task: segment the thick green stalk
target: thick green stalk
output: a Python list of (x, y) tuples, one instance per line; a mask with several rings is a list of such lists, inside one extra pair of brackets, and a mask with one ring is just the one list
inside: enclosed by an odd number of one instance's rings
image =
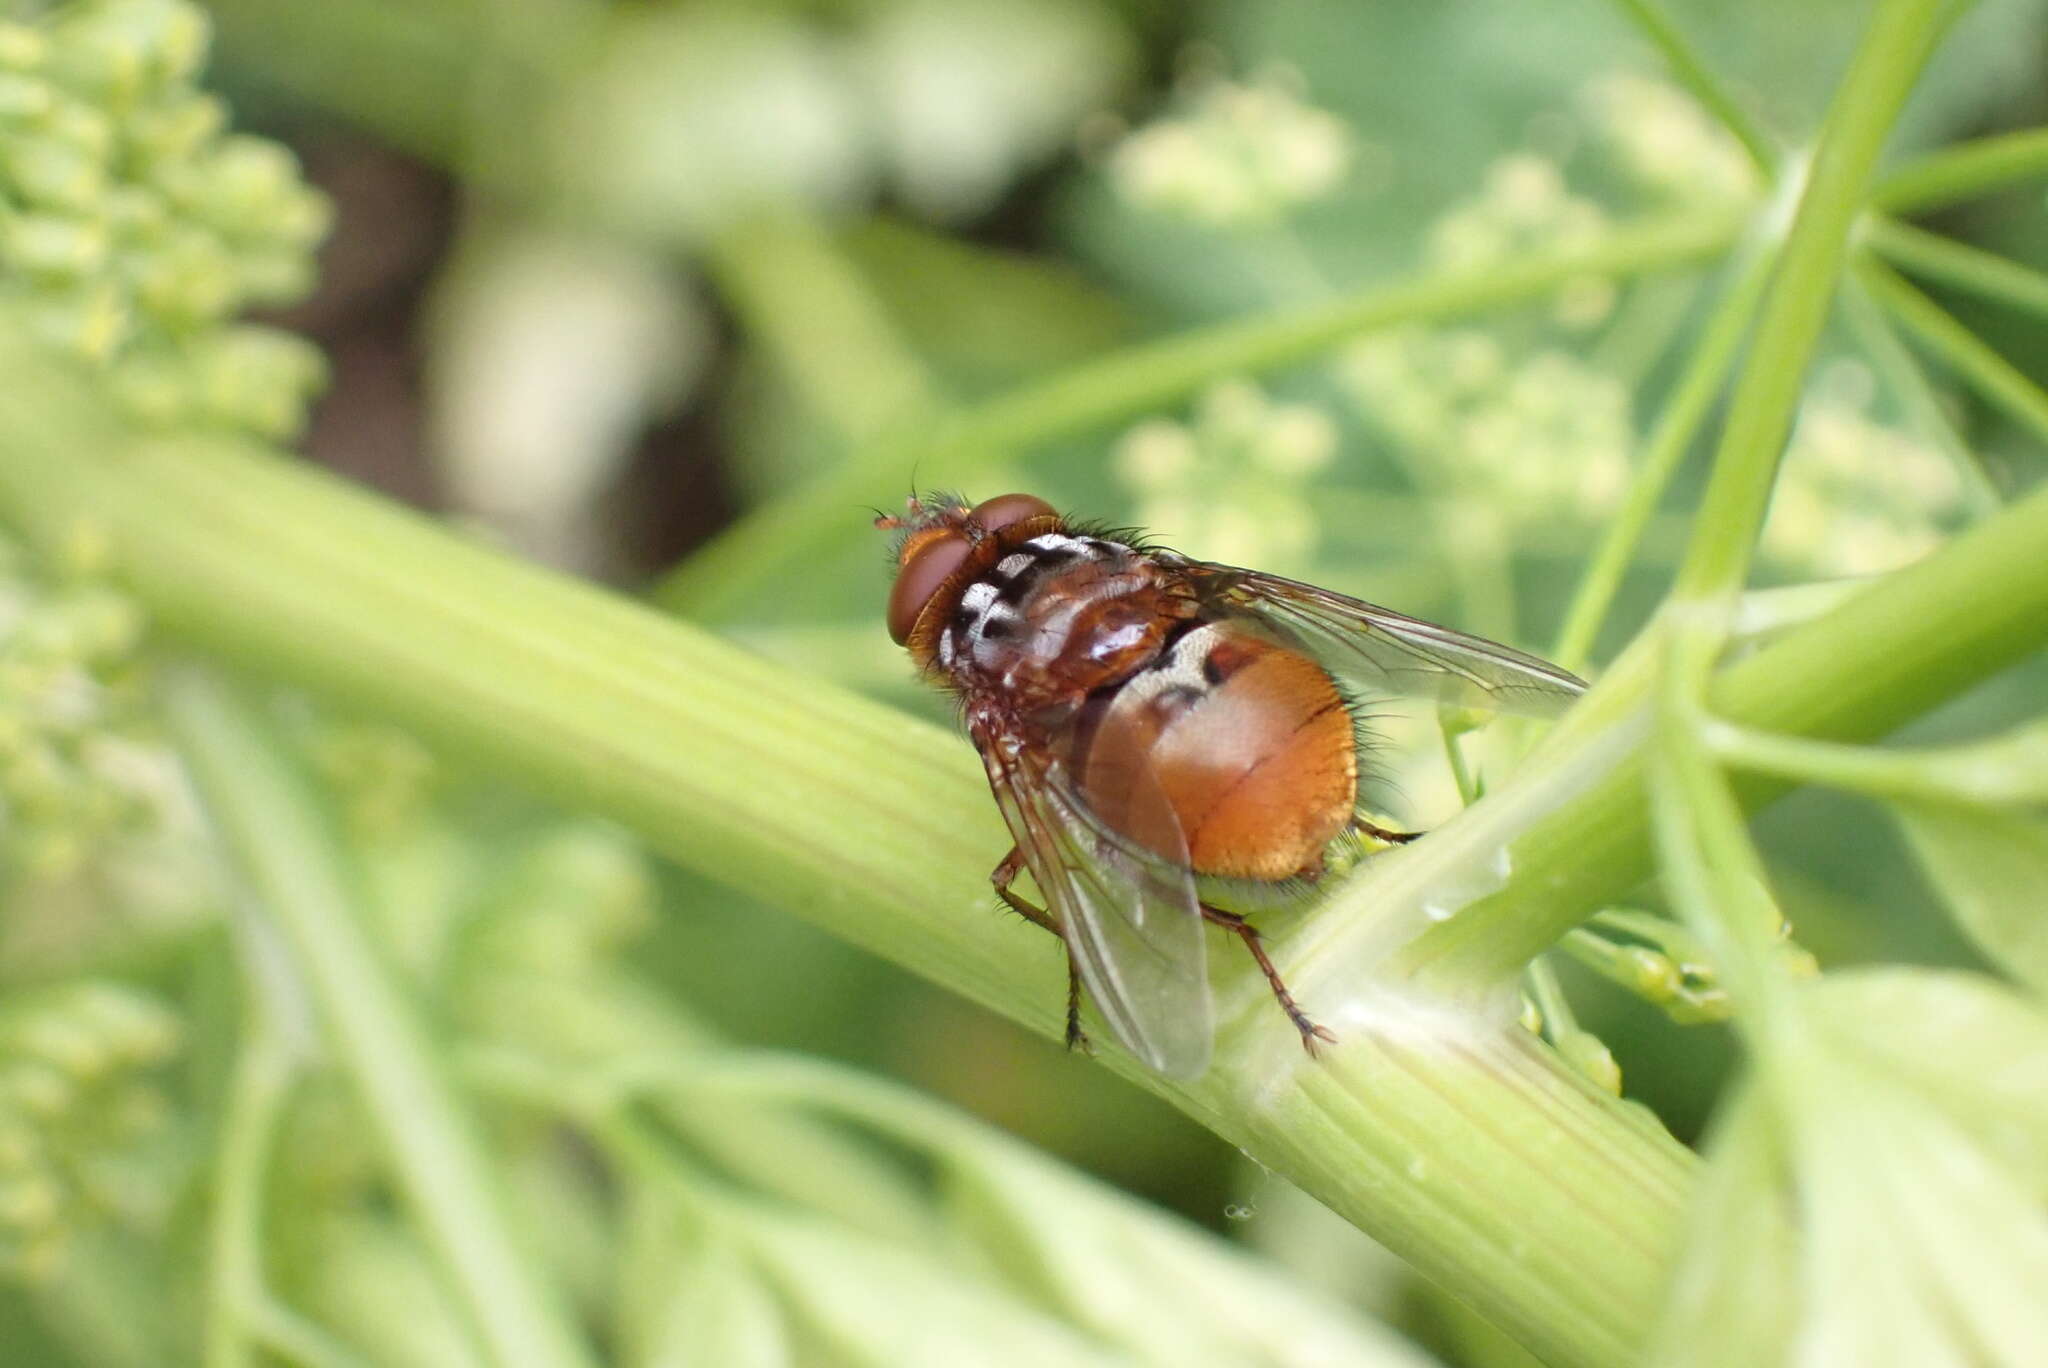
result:
[(572, 1368), (594, 1362), (554, 1291), (546, 1287), (517, 1249), (483, 1148), (454, 1094), (425, 1024), (359, 923), (358, 898), (317, 796), (256, 721), (253, 711), (216, 681), (182, 670), (165, 680), (165, 703), (208, 810), (265, 909), (276, 918), (329, 1029), (337, 1058), (352, 1079), (431, 1246), (437, 1251), (491, 1361), (509, 1368)]
[(1731, 247), (1742, 228), (1737, 218), (1687, 212), (1618, 229), (1598, 244), (1392, 285), (1378, 284), (1323, 302), (1265, 317), (1223, 324), (1128, 348), (858, 449), (839, 468), (746, 517), (698, 552), (663, 583), (655, 595), (664, 606), (700, 619), (721, 620), (749, 611), (773, 580), (823, 542), (851, 535), (849, 512), (903, 493), (913, 471), (924, 481), (955, 481), (1010, 452), (1177, 402), (1219, 376), (1260, 373), (1308, 360), (1344, 340), (1401, 324), (1440, 321), (1524, 304), (1578, 278), (1643, 274), (1695, 265)]
[[(89, 414), (62, 431), (34, 418), (61, 405), (64, 375), (25, 362), (0, 385), (0, 512), (48, 541), (83, 535), (108, 546), (164, 632), (411, 728), (428, 741), (574, 806), (622, 820), (679, 861), (797, 913), (1057, 1038), (1065, 981), (1055, 941), (988, 910), (987, 871), (1008, 843), (970, 748), (958, 736), (773, 666), (662, 615), (483, 549), (329, 477), (244, 448), (194, 443), (110, 451), (89, 439)], [(1355, 1045), (1312, 1067), (1242, 957), (1218, 957), (1219, 987), (1230, 1010), (1217, 1066), (1197, 1086), (1173, 1087), (1111, 1052), (1105, 1062), (1170, 1099), (1387, 1242), (1484, 1313), (1565, 1365), (1626, 1364), (1654, 1318), (1688, 1180), (1684, 1150), (1566, 1072), (1508, 1022), (1387, 1001), (1338, 1021)], [(355, 1029), (410, 1019), (388, 992), (365, 990)], [(314, 962), (359, 983), (355, 956)], [(386, 1040), (365, 1082), (385, 1077)]]
[(1931, 0), (1887, 0), (1871, 23), (1830, 110), (1760, 317), (1748, 361), (1737, 384), (1691, 544), (1674, 588), (1675, 600), (1712, 600), (1715, 612), (1732, 609), (1733, 597), (1744, 581), (1813, 349), (1827, 318), (1869, 178), (1898, 112), (1931, 51), (1939, 31), (1941, 6)]

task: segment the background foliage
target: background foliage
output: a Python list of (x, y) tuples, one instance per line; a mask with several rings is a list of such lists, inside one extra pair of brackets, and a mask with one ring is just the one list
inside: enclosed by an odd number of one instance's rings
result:
[[(2035, 1290), (2048, 1275), (2043, 741), (2045, 317), (2041, 4), (1333, 5), (901, 0), (779, 5), (78, 0), (0, 8), (0, 1359), (18, 1363), (1319, 1362), (2033, 1362), (2048, 1342)], [(1541, 650), (1606, 682), (1550, 739), (1390, 705), (1381, 805), (1441, 833), (1276, 929), (1295, 974), (1360, 1044), (1324, 1076), (1273, 1053), (1233, 967), (1219, 968), (1228, 1064), (1166, 1101), (1053, 1048), (1053, 948), (987, 914), (980, 876), (1003, 846), (970, 757), (878, 626), (886, 573), (866, 515), (918, 482), (1037, 491), (1209, 556), (1280, 570)], [(279, 460), (282, 446), (435, 514), (430, 527)], [(658, 620), (631, 597), (717, 631), (744, 651)], [(478, 545), (610, 585), (591, 593)]]

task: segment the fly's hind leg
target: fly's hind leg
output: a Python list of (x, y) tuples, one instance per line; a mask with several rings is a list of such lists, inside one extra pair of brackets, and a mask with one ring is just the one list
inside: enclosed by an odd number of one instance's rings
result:
[[(1015, 845), (990, 873), (990, 880), (996, 895), (1009, 909), (1060, 938), (1065, 949), (1064, 937), (1058, 924), (1049, 913), (1012, 891), (1011, 885), (1024, 866), (1021, 850)], [(1065, 1043), (1068, 1049), (1092, 1054), (1092, 1048), (1080, 1024), (1080, 979), (1069, 948), (1067, 954), (1068, 988), (1066, 1014)]]
[(1301, 1035), (1304, 1048), (1312, 1057), (1317, 1054), (1319, 1043), (1335, 1043), (1337, 1038), (1329, 1029), (1314, 1022), (1298, 1004), (1266, 952), (1259, 932), (1243, 916), (1223, 911), (1205, 903), (1201, 905), (1202, 915), (1211, 922), (1237, 935), (1244, 943), (1266, 978), (1277, 1002)]

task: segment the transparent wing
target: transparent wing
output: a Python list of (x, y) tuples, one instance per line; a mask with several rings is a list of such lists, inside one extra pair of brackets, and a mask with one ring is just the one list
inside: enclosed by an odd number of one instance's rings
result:
[[(1061, 760), (1021, 735), (1000, 714), (970, 716), (969, 725), (1003, 817), (1062, 934), (1087, 992), (1116, 1039), (1150, 1068), (1176, 1078), (1198, 1077), (1208, 1065), (1213, 1031), (1201, 913), (1182, 844), (1177, 862), (1108, 828), (1091, 809)], [(1177, 820), (1159, 787), (1140, 776), (1131, 788), (1151, 846), (1182, 842)]]
[(1365, 676), (1406, 696), (1434, 698), (1460, 705), (1546, 718), (1561, 713), (1586, 687), (1585, 681), (1533, 655), (1314, 586), (1264, 573), (1157, 553), (1189, 576), (1199, 596), (1217, 610), (1252, 617), (1298, 643), (1338, 675)]

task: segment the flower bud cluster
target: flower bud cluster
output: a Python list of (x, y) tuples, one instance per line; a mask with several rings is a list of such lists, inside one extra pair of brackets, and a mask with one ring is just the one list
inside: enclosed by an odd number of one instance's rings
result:
[(1739, 142), (1686, 92), (1667, 82), (1634, 74), (1614, 73), (1593, 80), (1583, 89), (1580, 102), (1596, 138), (1636, 184), (1665, 201), (1703, 207), (1734, 207), (1753, 200), (1763, 189), (1756, 169)]
[(330, 219), (326, 199), (303, 183), (292, 154), (267, 139), (227, 133), (224, 105), (195, 85), (210, 36), (204, 12), (188, 0), (71, 0), (27, 22), (0, 22), (0, 301), (52, 345), (107, 368), (112, 390), (131, 418), (153, 428), (224, 427), (278, 440), (296, 433), (324, 368), (316, 348), (281, 330), (230, 321), (245, 308), (286, 303), (304, 294), (313, 280), (313, 252)]
[[(1898, 568), (1932, 551), (1965, 508), (1961, 480), (1950, 458), (1929, 444), (1872, 418), (1859, 397), (1825, 376), (1802, 410), (1782, 468), (1760, 544), (1765, 554), (1782, 567), (1814, 578), (1870, 574)], [(1860, 369), (1860, 363), (1842, 362), (1836, 364), (1836, 379), (1844, 368)]]
[(1486, 170), (1479, 192), (1442, 215), (1429, 229), (1427, 250), (1430, 263), (1445, 270), (1478, 270), (1536, 252), (1553, 252), (1593, 245), (1609, 229), (1609, 217), (1595, 202), (1568, 190), (1560, 164), (1551, 158), (1534, 152), (1520, 152), (1498, 159)]
[(1334, 460), (1338, 435), (1332, 418), (1318, 407), (1274, 401), (1248, 380), (1224, 380), (1199, 397), (1189, 423), (1153, 418), (1128, 431), (1116, 448), (1113, 465), (1121, 481), (1139, 497), (1138, 521), (1161, 537), (1219, 561), (1277, 569), (1304, 568), (1319, 538), (1318, 520), (1310, 491), (1315, 478)]
[(155, 1001), (125, 986), (88, 980), (16, 998), (0, 1013), (0, 1273), (31, 1281), (49, 1276), (58, 1266), (69, 1238), (96, 1214), (121, 1207), (120, 1155), (160, 1124), (167, 1107), (147, 1074), (177, 1050), (180, 1037), (173, 1016)]
[(400, 833), (414, 825), (434, 795), (435, 761), (426, 748), (409, 733), (380, 724), (336, 721), (315, 718), (303, 740), (315, 768), (340, 800), (350, 831), (371, 840)]
[(61, 973), (96, 961), (111, 944), (133, 953), (141, 942), (182, 933), (215, 915), (220, 902), (215, 872), (181, 766), (151, 721), (141, 660), (142, 616), (134, 601), (107, 582), (104, 550), (86, 536), (39, 562), (44, 575), (31, 574), (27, 551), (0, 536), (0, 900), (10, 912), (0, 923), (0, 962), (21, 973)]
[(1294, 83), (1275, 73), (1252, 85), (1206, 79), (1185, 96), (1175, 113), (1128, 134), (1109, 155), (1108, 170), (1112, 184), (1127, 203), (1229, 230), (1278, 222), (1299, 207), (1328, 195), (1341, 184), (1353, 163), (1354, 132), (1341, 118), (1304, 103)]
[(1409, 450), (1409, 465), (1433, 470), (1455, 492), (1495, 507), (1516, 522), (1596, 522), (1612, 511), (1625, 487), (1635, 436), (1627, 387), (1563, 349), (1546, 348), (1518, 358), (1489, 331), (1403, 329), (1366, 339), (1346, 350), (1337, 361), (1337, 377), (1355, 398), (1366, 420)]

